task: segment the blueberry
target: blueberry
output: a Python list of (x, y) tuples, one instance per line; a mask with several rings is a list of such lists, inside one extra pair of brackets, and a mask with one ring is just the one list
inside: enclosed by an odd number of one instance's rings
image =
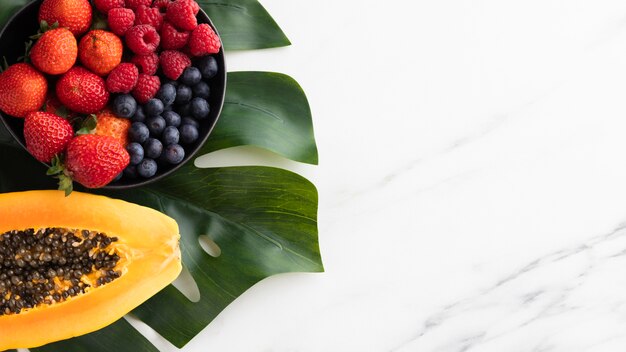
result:
[(180, 129), (180, 141), (184, 144), (191, 144), (197, 141), (199, 137), (199, 130), (195, 126), (190, 124), (185, 124), (187, 125), (183, 125)]
[(181, 105), (186, 104), (190, 102), (193, 96), (193, 94), (192, 90), (189, 86), (183, 85), (179, 85), (177, 89), (177, 94), (175, 99), (175, 103), (179, 105)]
[(145, 178), (151, 178), (157, 173), (158, 169), (157, 163), (154, 160), (150, 159), (144, 159), (137, 167), (137, 171), (139, 175)]
[(210, 110), (209, 104), (208, 103), (205, 99), (199, 98), (194, 98), (191, 103), (191, 115), (195, 118), (201, 120), (201, 119), (205, 119), (209, 116)]
[(198, 121), (190, 117), (184, 117), (181, 122), (181, 126), (184, 125), (191, 125), (197, 128), (198, 130), (200, 127), (200, 125)]
[(162, 101), (165, 106), (169, 106), (173, 104), (176, 98), (177, 90), (175, 86), (171, 84), (167, 83), (167, 84), (162, 85), (158, 92), (156, 96), (156, 98)]
[(116, 182), (122, 179), (123, 175), (124, 175), (123, 172), (120, 172), (112, 182)]
[(184, 71), (182, 75), (179, 79), (180, 82), (188, 86), (193, 86), (197, 84), (202, 80), (202, 76), (201, 72), (198, 68), (194, 67), (189, 67), (184, 70)]
[(132, 118), (132, 121), (135, 122), (143, 122), (146, 120), (146, 116), (143, 109), (143, 106), (139, 105), (137, 108), (136, 112)]
[(176, 144), (179, 142), (180, 136), (179, 130), (175, 127), (171, 126), (168, 126), (164, 131), (161, 139), (164, 145), (168, 146), (169, 145)]
[(192, 91), (193, 90), (194, 97), (199, 97), (208, 100), (208, 99), (210, 95), (210, 89), (209, 85), (205, 82), (201, 82), (192, 87)]
[(118, 116), (124, 118), (131, 118), (135, 113), (137, 109), (137, 103), (134, 97), (128, 94), (123, 94), (125, 95), (120, 95), (115, 98), (113, 104), (113, 112)]
[(148, 158), (153, 159), (157, 159), (162, 154), (163, 150), (163, 145), (161, 141), (157, 139), (153, 138), (149, 138), (143, 146), (145, 151), (145, 157)]
[(150, 135), (150, 131), (149, 129), (144, 123), (140, 122), (136, 122), (131, 125), (131, 127), (128, 133), (131, 140), (131, 141), (139, 143), (143, 143), (148, 139)]
[(218, 66), (217, 61), (214, 57), (210, 56), (206, 56), (199, 59), (196, 64), (196, 68), (197, 66), (201, 72), (204, 79), (208, 79), (212, 78), (216, 76), (219, 70)]
[(168, 163), (176, 165), (181, 163), (185, 157), (185, 150), (180, 145), (176, 144), (173, 144), (166, 147), (164, 155), (165, 155), (165, 158)]
[(129, 144), (126, 148), (130, 156), (130, 164), (132, 165), (136, 165), (140, 163), (144, 158), (144, 150), (141, 144), (137, 143), (138, 142), (134, 142)]
[(162, 114), (164, 110), (164, 104), (161, 100), (157, 99), (150, 99), (144, 107), (144, 111), (147, 117), (154, 117), (158, 116)]
[(154, 137), (160, 137), (162, 133), (166, 126), (166, 122), (164, 118), (160, 116), (156, 116), (158, 117), (149, 118), (147, 121), (147, 125), (150, 132), (150, 135)]
[(130, 165), (123, 171), (124, 177), (135, 179), (138, 177), (138, 173), (137, 166), (133, 165)]
[(173, 111), (165, 111), (162, 116), (165, 120), (166, 121), (166, 125), (169, 126), (179, 127), (181, 123), (181, 116), (177, 113)]

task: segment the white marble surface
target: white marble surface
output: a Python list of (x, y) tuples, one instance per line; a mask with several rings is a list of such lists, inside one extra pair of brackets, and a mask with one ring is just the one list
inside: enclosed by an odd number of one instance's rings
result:
[[(272, 70), (290, 74), (304, 86), (312, 104), (321, 159), (319, 168), (295, 164), (267, 154), (246, 150), (222, 152), (207, 160), (207, 165), (230, 165), (255, 161), (287, 167), (313, 179), (320, 189), (320, 238), (326, 274), (289, 274), (266, 280), (241, 297), (182, 351), (260, 351), (264, 352), (371, 351), (510, 352), (521, 351), (626, 351), (626, 136), (626, 2), (615, 0), (539, 0), (517, 1), (489, 0), (404, 1), (340, 0), (262, 0), (295, 44), (288, 48), (228, 55), (230, 70)], [(175, 350), (158, 341), (163, 350)]]

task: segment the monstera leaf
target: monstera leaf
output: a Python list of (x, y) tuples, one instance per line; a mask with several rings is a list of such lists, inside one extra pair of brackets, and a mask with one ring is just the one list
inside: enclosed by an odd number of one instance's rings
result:
[[(132, 312), (133, 316), (140, 319), (176, 346), (182, 347), (211, 322), (224, 308), (257, 282), (275, 274), (289, 272), (323, 272), (317, 234), (317, 191), (311, 183), (299, 175), (280, 169), (264, 167), (238, 167), (203, 169), (190, 162), (175, 174), (153, 185), (128, 192), (97, 192), (154, 208), (176, 219), (181, 228), (181, 245), (184, 265), (197, 285), (200, 297), (193, 302), (171, 285)], [(263, 72), (238, 72), (230, 74), (225, 107), (217, 127), (200, 154), (243, 145), (251, 145), (269, 150), (296, 161), (317, 165), (318, 159), (309, 104), (303, 91), (295, 81), (286, 75)], [(226, 49), (255, 49), (290, 45), (288, 39), (257, 0), (228, 0), (218, 1), (200, 0), (201, 7), (211, 16), (222, 36)], [(54, 180), (45, 176), (45, 168), (15, 143), (0, 123), (0, 192), (57, 188)], [(95, 333), (33, 349), (33, 351), (103, 351), (158, 351), (151, 343), (125, 320), (121, 320)], [(0, 4), (0, 26), (29, 0), (2, 0)], [(205, 250), (200, 242), (210, 243), (214, 246), (212, 251)]]

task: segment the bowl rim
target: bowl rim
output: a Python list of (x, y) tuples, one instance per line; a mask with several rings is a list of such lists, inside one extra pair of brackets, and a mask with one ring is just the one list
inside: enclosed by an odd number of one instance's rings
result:
[[(216, 126), (220, 118), (225, 104), (226, 92), (228, 82), (227, 65), (223, 42), (218, 30), (206, 12), (201, 7), (197, 17), (201, 20), (199, 24), (205, 23), (210, 25), (217, 34), (221, 44), (220, 52), (210, 55), (220, 57), (222, 64), (221, 73), (224, 77), (223, 82), (219, 82), (223, 87), (222, 93), (218, 97), (220, 104), (217, 106), (211, 106), (211, 114), (215, 114), (215, 119), (209, 128), (207, 133), (192, 151), (185, 158), (186, 160), (175, 166), (163, 173), (148, 179), (143, 179), (139, 178), (140, 182), (122, 185), (115, 185), (113, 180), (110, 184), (98, 189), (109, 190), (121, 190), (138, 188), (152, 184), (162, 180), (177, 171), (190, 162), (194, 162), (198, 153), (206, 143)], [(8, 28), (25, 11), (43, 0), (33, 0), (24, 5), (9, 18), (6, 23), (0, 30), (0, 38), (4, 37)], [(8, 116), (0, 111), (0, 120), (4, 126), (16, 142), (28, 153), (26, 146), (8, 123)], [(40, 162), (47, 167), (51, 167), (50, 163)], [(85, 186), (78, 184), (82, 187), (86, 188)]]

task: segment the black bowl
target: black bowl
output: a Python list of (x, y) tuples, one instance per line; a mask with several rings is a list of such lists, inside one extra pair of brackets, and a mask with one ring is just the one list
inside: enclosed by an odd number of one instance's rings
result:
[[(195, 144), (186, 147), (186, 158), (179, 164), (159, 172), (153, 177), (149, 179), (138, 178), (133, 180), (125, 178), (119, 181), (114, 182), (103, 188), (106, 189), (127, 189), (147, 185), (162, 179), (173, 173), (195, 157), (208, 138), (219, 118), (224, 102), (227, 78), (223, 47), (219, 53), (214, 55), (218, 63), (219, 71), (217, 75), (208, 82), (211, 89), (211, 96), (209, 100), (211, 111), (209, 118), (200, 122), (200, 138)], [(0, 33), (0, 58), (5, 57), (9, 64), (16, 63), (18, 58), (24, 55), (25, 45), (31, 35), (35, 34), (39, 28), (37, 21), (39, 8), (43, 0), (35, 0), (25, 6), (14, 15)], [(17, 142), (26, 150), (25, 141), (23, 131), (24, 123), (23, 119), (10, 116), (0, 112), (0, 119)], [(201, 9), (198, 18), (198, 23), (207, 23), (217, 31), (206, 13)], [(50, 84), (48, 89), (53, 90), (55, 85)]]

